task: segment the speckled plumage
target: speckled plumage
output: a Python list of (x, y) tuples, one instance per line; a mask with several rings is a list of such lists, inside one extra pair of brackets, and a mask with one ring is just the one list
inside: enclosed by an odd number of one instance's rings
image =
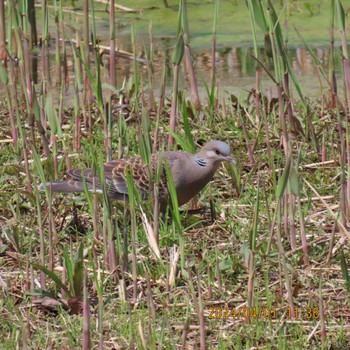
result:
[[(230, 148), (225, 142), (219, 141), (211, 141), (204, 145), (197, 154), (193, 154), (186, 152), (167, 151), (159, 153), (152, 154), (149, 165), (144, 163), (140, 157), (123, 158), (118, 160), (109, 162), (104, 164), (106, 187), (109, 196), (113, 199), (125, 201), (128, 199), (128, 189), (126, 181), (127, 174), (131, 175), (136, 187), (140, 192), (143, 198), (147, 198), (152, 189), (157, 169), (159, 169), (160, 173), (158, 186), (159, 190), (159, 200), (162, 211), (165, 207), (169, 199), (168, 196), (167, 179), (164, 164), (166, 161), (172, 174), (172, 175), (178, 199), (178, 204), (181, 205), (187, 202), (193, 197), (210, 181), (221, 162), (225, 161), (234, 162), (230, 154)], [(68, 172), (71, 180), (47, 183), (49, 190), (56, 192), (84, 192), (83, 175), (90, 192), (102, 193), (102, 187), (98, 178), (94, 173), (92, 169), (75, 169)]]

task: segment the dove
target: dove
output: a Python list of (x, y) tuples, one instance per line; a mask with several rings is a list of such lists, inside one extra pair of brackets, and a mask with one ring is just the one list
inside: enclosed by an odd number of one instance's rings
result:
[[(133, 182), (143, 198), (148, 198), (153, 188), (155, 174), (159, 165), (160, 167), (160, 173), (158, 187), (160, 210), (164, 211), (170, 199), (167, 183), (167, 178), (165, 168), (165, 161), (171, 172), (177, 196), (178, 204), (180, 206), (188, 202), (204, 188), (211, 180), (222, 162), (236, 163), (231, 155), (231, 151), (229, 145), (223, 141), (215, 140), (207, 143), (196, 154), (180, 151), (164, 151), (151, 154), (150, 160), (149, 164), (145, 164), (140, 156), (130, 157), (108, 162), (104, 164), (104, 171), (106, 184), (106, 188), (109, 198), (120, 201), (128, 201), (128, 189), (126, 177), (128, 173), (132, 178)], [(87, 189), (92, 192), (98, 193), (102, 193), (103, 189), (98, 176), (94, 172), (92, 168), (86, 169), (74, 169), (67, 172), (71, 179), (64, 181), (49, 182), (45, 184), (50, 192), (84, 192), (83, 176), (85, 178)], [(38, 188), (43, 191), (44, 187), (42, 183)]]

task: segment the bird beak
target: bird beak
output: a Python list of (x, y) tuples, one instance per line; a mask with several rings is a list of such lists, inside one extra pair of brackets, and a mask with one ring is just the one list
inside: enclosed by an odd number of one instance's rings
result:
[(225, 156), (225, 161), (227, 161), (233, 164), (236, 164), (236, 162), (231, 156), (227, 156), (226, 158)]

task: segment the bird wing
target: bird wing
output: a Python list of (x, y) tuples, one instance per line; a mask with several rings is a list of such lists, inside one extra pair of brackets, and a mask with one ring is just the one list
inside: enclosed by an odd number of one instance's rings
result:
[[(166, 197), (168, 193), (166, 173), (164, 166), (165, 157), (171, 170), (178, 159), (177, 154), (179, 152), (165, 152), (163, 153), (156, 153), (152, 154), (149, 164), (144, 163), (140, 157), (135, 157), (125, 158), (105, 163), (104, 168), (105, 178), (108, 191), (110, 196), (119, 199), (123, 195), (128, 195), (128, 190), (126, 178), (128, 173), (131, 175), (136, 187), (140, 192), (143, 198), (146, 198), (152, 189), (155, 182), (157, 171), (159, 171), (159, 180), (157, 181), (159, 190), (159, 195), (162, 197)], [(98, 191), (102, 190), (99, 178), (92, 168), (82, 170), (80, 169), (73, 169), (68, 172), (69, 176), (78, 183), (83, 181), (83, 176), (85, 179), (89, 189), (92, 189), (94, 183), (94, 189)]]
[[(112, 177), (113, 183), (118, 192), (123, 193), (127, 193), (128, 189), (127, 188), (126, 178), (127, 174), (131, 175), (135, 185), (140, 192), (143, 197), (147, 197), (151, 190), (153, 186), (158, 166), (159, 155), (156, 153), (151, 155), (151, 158), (149, 164), (144, 163), (140, 157), (134, 157), (126, 159), (122, 159), (116, 162), (117, 164), (113, 167), (112, 172)], [(166, 187), (166, 181), (164, 169), (163, 164), (160, 164), (160, 174), (159, 185), (160, 191), (164, 191)]]

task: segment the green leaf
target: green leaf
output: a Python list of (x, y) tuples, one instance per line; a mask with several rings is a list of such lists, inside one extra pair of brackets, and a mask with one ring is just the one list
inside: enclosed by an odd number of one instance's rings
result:
[(0, 79), (1, 81), (4, 85), (8, 85), (9, 81), (9, 79), (6, 71), (2, 64), (0, 62)]
[(177, 38), (177, 40), (174, 51), (172, 59), (173, 64), (175, 65), (179, 65), (181, 62), (184, 55), (184, 42), (182, 33), (180, 31), (180, 33)]
[(69, 253), (68, 254), (68, 249), (69, 248), (65, 247), (63, 249), (64, 260), (66, 272), (68, 278), (71, 292), (70, 291), (69, 294), (70, 296), (74, 291), (73, 287), (74, 285), (74, 274), (73, 263)]
[(178, 232), (181, 232), (181, 224), (179, 208), (178, 204), (177, 195), (173, 178), (169, 165), (166, 160), (165, 158), (164, 160), (164, 165), (166, 173), (167, 180), (167, 184), (170, 197), (172, 206), (171, 207), (175, 224), (177, 228)]
[(262, 30), (265, 33), (269, 31), (268, 25), (266, 21), (264, 13), (260, 0), (252, 0), (250, 1), (249, 2), (250, 7), (249, 5), (250, 10), (253, 10), (254, 18), (256, 22)]
[(46, 97), (45, 106), (45, 111), (48, 118), (48, 120), (52, 134), (58, 134), (56, 135), (61, 136), (62, 132), (56, 111), (53, 105), (53, 101), (51, 93), (48, 93)]
[(46, 183), (44, 172), (40, 159), (33, 145), (32, 144), (30, 145), (34, 161), (35, 166), (39, 175), (41, 183), (42, 183), (46, 194), (48, 197), (48, 192), (47, 188)]
[(181, 147), (184, 151), (188, 152), (192, 152), (193, 147), (191, 145), (187, 140), (183, 140), (183, 138), (182, 138), (169, 128), (168, 126), (164, 125), (164, 127), (167, 131), (169, 133), (173, 136), (176, 141)]
[(338, 15), (339, 25), (341, 30), (345, 32), (345, 13), (344, 9), (340, 0), (337, 0), (336, 2)]
[(67, 293), (69, 294), (69, 290), (68, 289), (63, 283), (59, 277), (58, 275), (57, 275), (52, 271), (41, 265), (34, 263), (32, 263), (32, 266), (37, 269), (41, 270), (43, 272), (55, 282), (56, 286), (62, 289)]
[(24, 294), (28, 296), (45, 297), (49, 297), (55, 299), (57, 298), (57, 295), (56, 295), (51, 292), (41, 288), (37, 288), (28, 291)]
[(283, 173), (278, 182), (276, 190), (276, 197), (279, 198), (284, 194), (285, 189), (287, 185), (290, 172), (291, 164), (291, 156), (288, 157)]
[(78, 297), (82, 296), (83, 292), (84, 274), (83, 250), (84, 245), (82, 240), (81, 243), (75, 257), (74, 270), (73, 285), (74, 295)]
[(183, 99), (181, 107), (183, 121), (184, 125), (184, 129), (185, 133), (187, 146), (190, 148), (190, 152), (193, 153), (197, 150), (196, 149), (193, 139), (191, 129), (189, 123), (187, 110), (186, 101), (187, 100)]
[(284, 63), (287, 68), (291, 78), (292, 78), (294, 84), (300, 98), (305, 108), (306, 106), (306, 105), (302, 89), (297, 78), (291, 63), (287, 55), (285, 48), (283, 48), (282, 51), (282, 55)]
[(298, 172), (296, 168), (294, 167), (292, 167), (290, 172), (289, 181), (291, 191), (295, 196), (299, 196), (300, 192), (299, 191), (299, 181)]

